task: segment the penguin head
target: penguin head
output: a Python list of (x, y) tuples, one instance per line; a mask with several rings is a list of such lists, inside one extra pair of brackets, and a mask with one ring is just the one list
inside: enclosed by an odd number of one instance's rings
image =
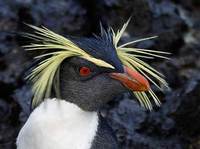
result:
[[(148, 109), (152, 108), (150, 100), (145, 92), (149, 92), (158, 106), (160, 104), (159, 100), (150, 87), (148, 79), (152, 81), (145, 72), (146, 71), (156, 79), (165, 85), (166, 85), (159, 73), (146, 63), (139, 59), (138, 57), (147, 58), (145, 57), (152, 56), (159, 57), (159, 54), (167, 54), (161, 51), (157, 51), (158, 55), (154, 53), (155, 51), (123, 47), (132, 43), (127, 43), (123, 46), (118, 46), (118, 43), (128, 23), (128, 21), (116, 35), (110, 27), (107, 31), (101, 27), (101, 33), (99, 36), (95, 35), (90, 38), (84, 38), (70, 37), (66, 38), (51, 31), (46, 28), (41, 28), (29, 25), (35, 30), (35, 34), (26, 34), (27, 37), (34, 39), (36, 43), (25, 46), (26, 49), (31, 50), (47, 50), (47, 53), (35, 57), (45, 59), (35, 67), (27, 78), (33, 82), (33, 90), (34, 96), (32, 102), (34, 108), (36, 106), (44, 100), (52, 96), (51, 92), (55, 92), (56, 97), (74, 103), (84, 110), (89, 111), (96, 111), (108, 102), (118, 95), (126, 91), (133, 91), (140, 103)], [(137, 54), (142, 52), (144, 55)], [(153, 83), (158, 86), (154, 81)]]

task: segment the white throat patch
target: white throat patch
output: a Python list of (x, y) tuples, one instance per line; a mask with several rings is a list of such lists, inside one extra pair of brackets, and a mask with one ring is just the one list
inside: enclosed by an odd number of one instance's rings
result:
[(42, 103), (33, 111), (25, 124), (21, 130), (18, 136), (17, 141), (17, 149), (90, 149), (91, 145), (96, 133), (98, 125), (98, 117), (96, 112), (87, 112), (80, 109), (79, 107), (72, 103), (67, 102), (63, 100), (53, 99), (47, 99)]

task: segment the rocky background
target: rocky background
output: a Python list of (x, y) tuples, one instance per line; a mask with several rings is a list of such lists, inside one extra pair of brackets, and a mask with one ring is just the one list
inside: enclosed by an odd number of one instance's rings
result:
[(23, 78), (26, 71), (31, 64), (33, 55), (24, 51), (20, 46), (26, 43), (24, 39), (13, 33), (20, 31), (28, 31), (26, 26), (22, 23), (29, 23), (38, 26), (43, 25), (60, 34), (80, 35), (89, 36), (93, 32), (98, 32), (100, 19), (104, 24), (110, 24), (115, 30), (121, 27), (124, 22), (132, 15), (132, 20), (122, 41), (128, 41), (154, 35), (160, 36), (155, 40), (142, 42), (134, 46), (165, 51), (172, 53), (170, 61), (159, 60), (149, 61), (153, 66), (164, 73), (171, 89), (163, 93), (156, 91), (163, 104), (160, 108), (155, 107), (153, 112), (149, 112), (139, 106), (135, 100), (128, 100), (129, 96), (125, 94), (118, 98), (113, 102), (108, 104), (102, 112), (107, 118), (114, 130), (123, 149), (200, 149), (200, 0), (98, 0), (15, 0), (0, 0), (0, 149), (16, 149), (15, 142), (19, 130), (25, 121), (29, 113), (29, 104), (31, 97), (30, 87), (26, 84)]

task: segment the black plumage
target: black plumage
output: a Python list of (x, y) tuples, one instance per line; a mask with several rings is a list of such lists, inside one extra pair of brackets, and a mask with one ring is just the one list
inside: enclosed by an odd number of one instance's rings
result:
[(113, 131), (111, 127), (108, 124), (105, 118), (103, 118), (99, 113), (99, 123), (97, 132), (95, 137), (92, 143), (91, 149), (119, 149), (119, 144), (118, 144), (116, 136), (115, 136)]
[(101, 59), (109, 63), (109, 64), (113, 65), (118, 72), (124, 72), (121, 61), (119, 59), (117, 55), (117, 52), (114, 46), (113, 41), (113, 34), (111, 30), (110, 29), (106, 30), (102, 27), (101, 28), (101, 34), (99, 35), (94, 35), (93, 37), (87, 38), (77, 38), (73, 37), (69, 38), (82, 49), (88, 53), (89, 54), (96, 58)]

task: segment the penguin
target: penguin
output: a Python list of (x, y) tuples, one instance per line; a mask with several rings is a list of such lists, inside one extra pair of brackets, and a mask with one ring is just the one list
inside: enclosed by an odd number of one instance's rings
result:
[(119, 149), (119, 145), (115, 136), (111, 128), (108, 124), (105, 118), (101, 116), (100, 111), (103, 106), (117, 96), (125, 92), (130, 91), (134, 93), (141, 104), (148, 109), (152, 108), (150, 101), (146, 93), (152, 96), (156, 104), (161, 105), (159, 100), (150, 87), (150, 81), (152, 81), (145, 72), (146, 71), (153, 77), (165, 85), (167, 84), (160, 74), (154, 69), (146, 63), (139, 59), (139, 57), (162, 57), (158, 54), (168, 54), (161, 51), (156, 51), (128, 48), (126, 46), (132, 44), (131, 42), (125, 44), (127, 45), (118, 46), (118, 43), (128, 23), (128, 22), (116, 33), (110, 28), (106, 31), (102, 26), (100, 36), (95, 35), (89, 38), (83, 37), (64, 37), (53, 32), (44, 27), (41, 28), (30, 25), (29, 26), (35, 30), (35, 34), (26, 33), (26, 37), (34, 39), (35, 43), (25, 46), (26, 50), (45, 50), (49, 52), (38, 56), (37, 58), (43, 58), (42, 62), (38, 63), (27, 78), (32, 81), (33, 87), (33, 95), (32, 104), (33, 110), (26, 122), (19, 132), (16, 143), (18, 149)]

